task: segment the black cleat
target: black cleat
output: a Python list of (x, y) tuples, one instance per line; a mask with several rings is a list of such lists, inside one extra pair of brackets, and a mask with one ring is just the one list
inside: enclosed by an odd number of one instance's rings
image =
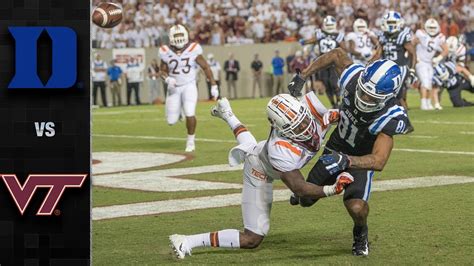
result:
[(292, 196), (291, 194), (289, 201), (291, 206), (299, 205), (300, 201), (299, 203), (299, 197), (297, 197), (297, 196), (293, 194)]
[(367, 235), (363, 236), (359, 237), (361, 238), (355, 238), (354, 241), (352, 248), (352, 254), (355, 256), (368, 256), (369, 252), (369, 248)]

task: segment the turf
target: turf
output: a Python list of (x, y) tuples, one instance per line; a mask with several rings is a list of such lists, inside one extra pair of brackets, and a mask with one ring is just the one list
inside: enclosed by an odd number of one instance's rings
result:
[[(186, 137), (184, 122), (171, 127), (166, 124), (163, 106), (140, 106), (136, 107), (111, 108), (94, 110), (93, 122), (93, 151), (137, 151), (183, 153), (185, 141), (111, 137), (105, 137), (100, 135), (149, 136), (156, 137)], [(423, 149), (441, 151), (453, 151), (474, 152), (474, 134), (464, 134), (460, 132), (474, 132), (474, 108), (457, 108), (447, 107), (439, 112), (423, 112), (418, 109), (418, 97), (413, 91), (410, 95), (410, 101), (412, 108), (408, 113), (415, 127), (415, 132), (406, 136), (396, 136), (395, 141), (395, 148)], [(391, 179), (432, 175), (471, 175), (474, 163), (474, 156), (469, 156), (453, 154), (415, 153), (394, 150), (384, 171), (375, 175), (375, 180)], [(227, 151), (234, 146), (232, 134), (227, 125), (219, 119), (213, 118), (208, 114), (213, 103), (207, 102), (201, 102), (198, 106), (197, 150), (194, 154), (194, 159), (167, 167), (158, 167), (150, 169), (160, 169), (199, 166), (204, 165), (227, 164)], [(266, 138), (268, 133), (268, 124), (264, 111), (268, 99), (249, 99), (232, 101), (233, 109), (242, 122), (246, 124), (257, 139), (262, 140)], [(118, 190), (110, 190), (97, 187), (94, 191), (94, 206), (103, 206), (111, 204), (122, 204), (136, 202), (140, 200), (148, 201), (165, 198), (169, 199), (182, 198), (182, 194), (164, 194), (135, 191), (129, 194)], [(237, 172), (228, 172), (224, 175), (216, 173), (190, 176), (191, 179), (241, 183), (241, 175)], [(223, 140), (227, 142), (220, 143), (201, 142), (198, 138)], [(185, 192), (189, 198), (203, 194), (196, 192)], [(303, 170), (305, 174), (312, 168), (310, 162)], [(323, 102), (328, 105), (327, 98), (322, 96)], [(474, 96), (466, 95), (469, 100), (474, 100)], [(284, 186), (279, 182), (275, 182), (275, 186)]]
[[(272, 212), (271, 231), (260, 247), (255, 250), (222, 250), (206, 248), (193, 250), (193, 255), (180, 262), (187, 264), (276, 264), (280, 265), (339, 264), (407, 265), (426, 264), (471, 264), (473, 260), (474, 248), (472, 244), (472, 225), (474, 200), (471, 194), (474, 184), (385, 192), (374, 192), (370, 198), (371, 212), (369, 221), (371, 250), (369, 258), (357, 258), (350, 255), (352, 225), (339, 197), (324, 199), (311, 208), (291, 207), (287, 202), (275, 203)], [(173, 233), (191, 234), (227, 228), (241, 228), (240, 207), (228, 207), (164, 215), (128, 218), (94, 222), (93, 239), (93, 259), (95, 265), (161, 265), (175, 262), (171, 255), (167, 240), (167, 236)]]
[[(293, 208), (283, 202), (275, 203), (272, 212), (272, 228), (270, 234), (260, 248), (253, 250), (228, 251), (207, 249), (194, 249), (194, 255), (181, 262), (187, 264), (361, 264), (472, 264), (474, 247), (471, 243), (474, 199), (471, 192), (474, 184), (374, 193), (371, 198), (370, 235), (372, 246), (370, 257), (365, 259), (354, 258), (350, 255), (351, 235), (351, 222), (338, 198), (326, 199), (309, 209)], [(418, 95), (412, 91), (409, 95), (410, 110), (409, 115), (415, 127), (415, 132), (406, 136), (396, 136), (395, 148), (384, 171), (375, 175), (375, 180), (395, 179), (419, 176), (452, 175), (472, 175), (474, 164), (474, 108), (451, 108), (444, 94), (444, 110), (429, 112), (418, 111)], [(226, 228), (241, 228), (240, 207), (228, 207), (159, 215), (98, 221), (93, 222), (93, 263), (97, 265), (160, 265), (173, 263), (168, 247), (167, 236), (172, 233), (195, 233)], [(137, 151), (183, 153), (185, 141), (112, 137), (103, 135), (117, 135), (185, 138), (185, 126), (183, 122), (171, 127), (166, 124), (163, 106), (148, 106), (97, 109), (93, 111), (93, 151)], [(202, 101), (198, 106), (197, 150), (193, 159), (175, 165), (152, 168), (160, 169), (222, 164), (227, 163), (227, 151), (234, 146), (232, 134), (227, 125), (220, 120), (210, 117), (209, 113), (212, 103)], [(238, 189), (176, 192), (151, 192), (95, 187), (93, 191), (93, 206), (100, 206), (235, 193)], [(264, 111), (268, 98), (231, 101), (234, 111), (249, 128), (258, 140), (266, 139), (268, 132), (268, 124)], [(191, 179), (241, 183), (241, 172), (235, 171), (184, 176)], [(405, 148), (437, 151), (441, 153), (428, 153), (397, 151)], [(199, 138), (222, 140), (223, 142), (202, 142)], [(275, 188), (285, 188), (281, 181), (275, 181)], [(446, 154), (441, 151), (464, 152), (469, 154)], [(310, 163), (302, 172), (307, 173), (314, 163)], [(469, 100), (474, 101), (474, 95), (464, 95)], [(327, 100), (323, 96), (322, 101), (327, 105)]]

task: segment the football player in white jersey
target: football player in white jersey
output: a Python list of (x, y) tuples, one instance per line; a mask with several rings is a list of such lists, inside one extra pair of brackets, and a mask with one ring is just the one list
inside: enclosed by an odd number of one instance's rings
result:
[(348, 48), (349, 53), (351, 54), (354, 62), (359, 64), (366, 65), (369, 61), (373, 55), (373, 50), (378, 47), (378, 43), (377, 36), (372, 32), (368, 28), (367, 22), (364, 20), (359, 18), (354, 21), (353, 26), (353, 32), (347, 34), (346, 39), (349, 43)]
[[(440, 89), (433, 89), (432, 85), (433, 79), (433, 72), (434, 66), (440, 63), (448, 54), (448, 49), (445, 40), (445, 36), (440, 31), (440, 27), (438, 23), (435, 19), (431, 18), (425, 21), (424, 30), (420, 29), (416, 31), (414, 42), (416, 46), (417, 61), (416, 68), (416, 72), (421, 84), (421, 110), (431, 110), (436, 109), (441, 110), (442, 108), (439, 102), (438, 93)], [(436, 53), (440, 54), (435, 57)]]
[(218, 87), (212, 75), (211, 69), (202, 55), (203, 51), (200, 45), (194, 42), (190, 44), (188, 30), (182, 25), (176, 24), (169, 29), (170, 47), (164, 45), (159, 48), (159, 53), (161, 60), (161, 75), (168, 86), (168, 95), (166, 101), (166, 116), (169, 126), (174, 124), (180, 119), (181, 110), (183, 110), (186, 118), (187, 135), (186, 152), (191, 152), (195, 150), (195, 142), (194, 144), (196, 124), (195, 111), (198, 97), (198, 93), (196, 83), (196, 69), (198, 64), (202, 68), (207, 78), (211, 84), (211, 94), (216, 100), (218, 96)]
[(258, 247), (269, 230), (270, 222), (270, 214), (273, 194), (272, 181), (279, 178), (297, 195), (307, 195), (312, 198), (321, 198), (341, 193), (347, 185), (354, 181), (351, 175), (342, 171), (333, 185), (319, 186), (306, 182), (300, 170), (314, 157), (320, 148), (324, 137), (331, 123), (335, 123), (339, 118), (338, 110), (327, 110), (321, 103), (314, 93), (310, 92), (304, 96), (301, 101), (287, 94), (280, 94), (272, 98), (267, 105), (267, 115), (271, 125), (271, 129), (268, 139), (258, 143), (254, 137), (233, 113), (228, 100), (223, 97), (212, 110), (211, 114), (222, 119), (227, 122), (234, 134), (239, 145), (229, 151), (229, 162), (231, 166), (244, 162), (243, 177), (242, 202), (242, 212), (244, 227), (244, 231), (240, 232), (235, 229), (229, 229), (193, 235), (170, 235), (171, 246), (178, 258), (183, 259), (187, 254), (191, 255), (192, 248), (201, 247), (242, 248), (249, 249)]

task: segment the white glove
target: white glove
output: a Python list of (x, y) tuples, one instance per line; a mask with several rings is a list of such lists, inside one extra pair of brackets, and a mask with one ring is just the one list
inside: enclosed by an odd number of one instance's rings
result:
[(473, 86), (474, 88), (474, 75), (470, 75), (469, 78), (471, 86)]
[(219, 95), (218, 86), (216, 85), (212, 85), (211, 88), (211, 96), (215, 99), (217, 99)]
[(328, 109), (328, 110), (323, 116), (323, 126), (327, 126), (334, 123), (337, 123), (339, 119), (339, 110), (337, 109)]
[(170, 87), (175, 88), (176, 86), (176, 79), (173, 78), (169, 76), (165, 79), (166, 84), (167, 83), (169, 89)]
[(433, 64), (436, 65), (440, 63), (443, 59), (443, 56), (442, 55), (438, 55), (438, 56), (432, 59)]

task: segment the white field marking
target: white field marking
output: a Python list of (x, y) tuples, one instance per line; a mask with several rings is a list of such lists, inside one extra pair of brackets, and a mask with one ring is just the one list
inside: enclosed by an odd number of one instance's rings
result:
[(446, 121), (428, 120), (412, 120), (413, 123), (418, 123), (433, 124), (437, 124), (454, 125), (474, 125), (474, 122), (466, 121)]
[[(178, 212), (191, 210), (240, 205), (241, 203), (241, 193), (234, 193), (232, 194), (193, 198), (173, 200), (159, 201), (100, 207), (93, 208), (92, 212), (93, 220), (99, 220), (116, 218), (133, 216), (154, 215), (163, 213)], [(439, 186), (455, 184), (474, 183), (474, 177), (464, 176), (433, 176), (429, 177), (420, 177), (394, 180), (376, 181), (372, 182), (372, 191), (382, 191)], [(286, 189), (284, 190), (275, 190), (273, 194), (274, 201), (286, 201), (292, 193)]]
[(429, 153), (446, 154), (465, 155), (474, 155), (474, 152), (456, 151), (447, 151), (433, 150), (415, 149), (396, 148), (392, 149), (395, 151), (413, 152), (424, 153)]
[(461, 131), (460, 134), (469, 135), (474, 135), (474, 132), (471, 132)]
[(162, 192), (185, 191), (207, 190), (230, 189), (239, 189), (243, 186), (239, 184), (219, 182), (202, 181), (179, 178), (174, 178), (172, 177), (187, 175), (222, 172), (235, 171), (243, 169), (243, 165), (236, 167), (231, 167), (226, 164), (221, 165), (215, 165), (184, 168), (178, 168), (162, 170), (110, 174), (95, 176), (93, 179), (93, 184), (95, 185), (107, 187), (127, 189), (134, 189), (146, 191)]
[[(97, 134), (93, 134), (94, 137), (100, 137), (121, 138), (144, 139), (156, 140), (175, 141), (185, 141), (187, 138), (168, 137), (146, 136), (119, 135)], [(468, 155), (474, 155), (474, 152), (456, 151), (443, 151), (437, 150), (415, 149), (411, 149), (393, 148), (394, 151), (414, 152), (427, 153), (445, 154)], [(214, 139), (200, 138), (196, 138), (196, 141), (206, 142), (227, 143), (236, 143), (236, 140), (224, 140)]]
[(154, 167), (178, 162), (186, 158), (184, 155), (179, 155), (163, 153), (139, 152), (94, 152), (92, 156), (94, 160), (100, 160), (99, 164), (93, 164), (92, 169), (92, 173), (97, 174), (112, 173)]
[(434, 136), (420, 135), (408, 135), (409, 138), (418, 138), (431, 139), (438, 138), (438, 136)]
[[(93, 137), (102, 137), (117, 138), (121, 138), (142, 139), (155, 140), (176, 141), (184, 141), (188, 140), (186, 138), (170, 137), (147, 136), (141, 136), (123, 135), (119, 135), (99, 134), (93, 134)], [(237, 146), (237, 141), (235, 140), (226, 140), (214, 139), (200, 138), (196, 138), (195, 141), (207, 142), (226, 143), (235, 143)]]

